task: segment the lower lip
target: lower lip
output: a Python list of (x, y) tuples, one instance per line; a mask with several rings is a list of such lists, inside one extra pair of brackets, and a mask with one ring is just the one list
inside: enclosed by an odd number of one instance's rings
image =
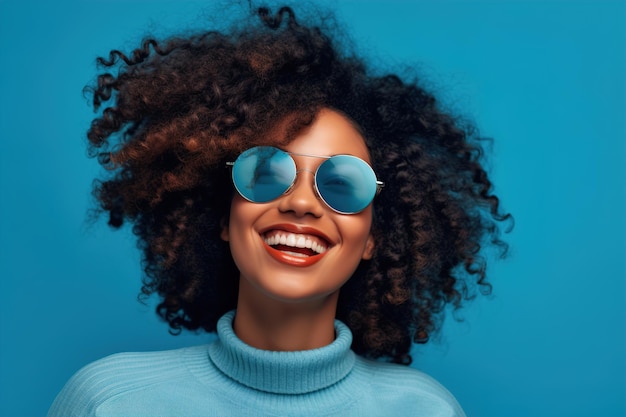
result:
[(277, 250), (271, 247), (264, 242), (264, 247), (271, 257), (280, 262), (286, 264), (299, 267), (307, 267), (312, 265), (316, 263), (321, 260), (325, 253), (320, 254), (312, 256), (307, 256), (303, 257), (291, 255), (287, 253)]

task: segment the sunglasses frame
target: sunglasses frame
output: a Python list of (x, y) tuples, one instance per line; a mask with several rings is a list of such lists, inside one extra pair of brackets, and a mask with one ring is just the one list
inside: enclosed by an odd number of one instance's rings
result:
[[(231, 179), (236, 190), (240, 196), (246, 200), (256, 204), (261, 204), (275, 200), (288, 193), (294, 187), (298, 174), (303, 171), (307, 171), (314, 174), (314, 188), (316, 196), (328, 207), (332, 210), (340, 214), (356, 214), (364, 210), (380, 192), (384, 186), (384, 182), (380, 181), (377, 177), (372, 167), (367, 162), (360, 158), (353, 155), (345, 154), (341, 154), (329, 156), (325, 155), (306, 154), (291, 152), (272, 146), (256, 146), (246, 150), (239, 154), (235, 161), (225, 163), (227, 167), (233, 168), (238, 158), (244, 153), (257, 148), (270, 148), (283, 153), (289, 155), (294, 163), (294, 167), (296, 168), (294, 177), (288, 188), (283, 192), (277, 196), (265, 202), (259, 202), (249, 199), (239, 191), (234, 176), (234, 172), (231, 172)], [(375, 179), (376, 185), (376, 190), (374, 196), (370, 202), (361, 210), (354, 212), (347, 212), (341, 211), (331, 206), (323, 197), (318, 188), (317, 174), (323, 162), (316, 168), (315, 172), (305, 169), (298, 169), (292, 156), (297, 156), (317, 158), (328, 160), (341, 156), (353, 158), (365, 164), (371, 171)]]

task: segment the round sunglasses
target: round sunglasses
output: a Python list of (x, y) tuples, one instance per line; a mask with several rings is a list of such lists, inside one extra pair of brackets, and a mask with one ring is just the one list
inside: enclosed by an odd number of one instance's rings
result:
[(342, 214), (355, 214), (365, 209), (384, 185), (376, 176), (370, 165), (358, 157), (347, 155), (324, 156), (290, 153), (274, 147), (266, 146), (257, 146), (249, 149), (240, 154), (234, 162), (227, 162), (227, 165), (232, 167), (232, 179), (237, 192), (246, 200), (256, 203), (264, 203), (275, 199), (286, 193), (292, 188), (298, 173), (304, 170), (297, 170), (296, 164), (291, 155), (326, 159), (318, 167), (314, 174), (316, 194), (333, 210)]

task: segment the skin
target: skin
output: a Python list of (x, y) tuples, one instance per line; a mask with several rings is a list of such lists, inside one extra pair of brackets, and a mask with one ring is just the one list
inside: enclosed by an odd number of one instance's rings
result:
[[(317, 195), (314, 188), (314, 171), (325, 159), (292, 154), (299, 172), (295, 184), (287, 193), (275, 200), (261, 204), (248, 202), (236, 193), (231, 205), (229, 224), (222, 231), (222, 239), (229, 242), (233, 258), (240, 272), (240, 281), (237, 311), (234, 323), (234, 329), (239, 338), (249, 345), (266, 350), (290, 351), (313, 349), (327, 345), (334, 340), (334, 321), (340, 287), (349, 279), (361, 260), (372, 258), (374, 243), (370, 232), (372, 221), (372, 204), (360, 213), (347, 215), (337, 213), (328, 207)], [(301, 154), (330, 156), (340, 154), (354, 155), (370, 163), (369, 153), (362, 136), (349, 119), (336, 111), (325, 109), (320, 112), (311, 126), (299, 133), (293, 141), (282, 148), (286, 151)], [(272, 248), (263, 239), (276, 234), (295, 235), (310, 239), (327, 248), (324, 253), (309, 257), (302, 257), (292, 252), (299, 250), (283, 246)]]

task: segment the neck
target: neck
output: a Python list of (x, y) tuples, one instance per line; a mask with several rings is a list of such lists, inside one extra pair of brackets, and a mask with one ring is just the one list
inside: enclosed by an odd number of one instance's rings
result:
[(335, 338), (334, 324), (338, 295), (338, 291), (324, 298), (303, 302), (285, 302), (272, 299), (248, 288), (249, 284), (245, 280), (241, 280), (240, 284), (237, 310), (233, 325), (234, 331), (243, 342), (258, 349), (277, 351), (297, 351), (315, 349), (328, 345), (333, 342)]

